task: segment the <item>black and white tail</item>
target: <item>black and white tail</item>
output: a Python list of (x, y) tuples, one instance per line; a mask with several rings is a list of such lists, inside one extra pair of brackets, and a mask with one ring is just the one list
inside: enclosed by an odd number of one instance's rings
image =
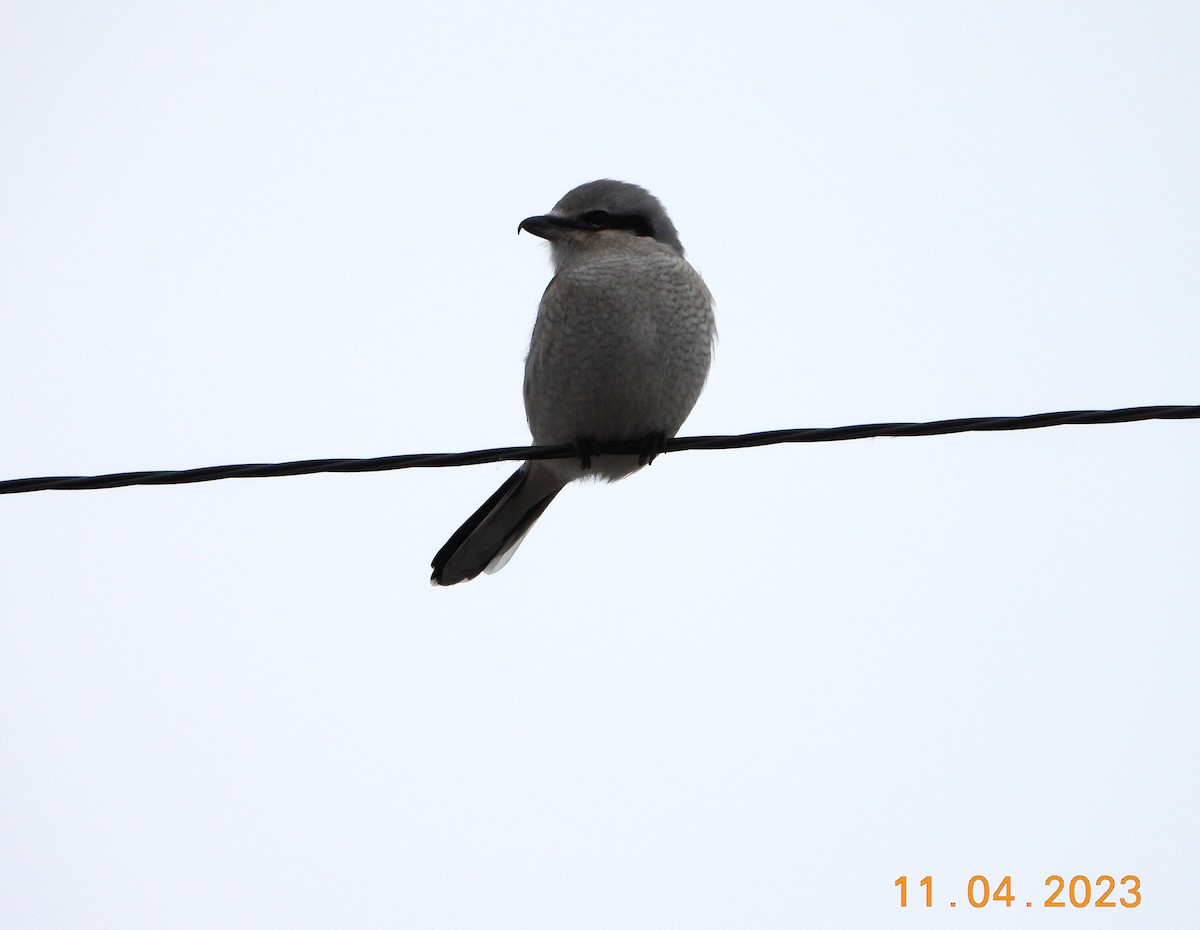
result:
[(435, 585), (451, 585), (474, 578), (483, 572), (494, 573), (506, 564), (526, 534), (565, 484), (544, 462), (527, 462), (512, 475), (450, 538), (433, 558), (431, 583)]

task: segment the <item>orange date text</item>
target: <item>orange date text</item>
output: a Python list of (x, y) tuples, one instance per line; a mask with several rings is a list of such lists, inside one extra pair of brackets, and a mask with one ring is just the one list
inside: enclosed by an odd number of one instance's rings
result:
[[(1022, 900), (1013, 889), (1012, 876), (1006, 875), (993, 884), (985, 875), (973, 875), (964, 886), (938, 901), (939, 906), (957, 907), (962, 900), (974, 908), (1024, 906), (1096, 908), (1137, 907), (1142, 900), (1140, 879), (1135, 875), (1126, 875), (1120, 878), (1105, 874), (1094, 878), (1080, 874), (1068, 878), (1058, 875), (1045, 877), (1044, 885), (1047, 890)], [(935, 907), (935, 899), (932, 875), (920, 879), (913, 891), (914, 906)], [(893, 883), (899, 890), (900, 907), (909, 907), (909, 877), (902, 875)]]

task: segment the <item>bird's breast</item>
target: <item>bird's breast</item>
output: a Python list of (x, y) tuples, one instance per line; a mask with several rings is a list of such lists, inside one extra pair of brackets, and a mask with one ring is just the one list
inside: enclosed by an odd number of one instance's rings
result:
[(638, 440), (657, 432), (673, 437), (690, 412), (703, 387), (710, 364), (714, 328), (711, 296), (697, 272), (682, 258), (666, 249), (653, 248), (627, 254), (611, 253), (574, 265), (557, 275), (546, 290), (539, 309), (526, 366), (525, 391), (526, 410), (534, 440), (540, 444), (570, 443), (581, 437), (600, 441)]

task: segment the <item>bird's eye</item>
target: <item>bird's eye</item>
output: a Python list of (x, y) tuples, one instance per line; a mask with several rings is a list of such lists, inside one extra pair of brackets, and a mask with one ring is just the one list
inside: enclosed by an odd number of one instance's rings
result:
[(610, 216), (608, 212), (601, 210), (592, 210), (581, 215), (580, 219), (585, 223), (597, 229), (607, 227), (610, 220)]

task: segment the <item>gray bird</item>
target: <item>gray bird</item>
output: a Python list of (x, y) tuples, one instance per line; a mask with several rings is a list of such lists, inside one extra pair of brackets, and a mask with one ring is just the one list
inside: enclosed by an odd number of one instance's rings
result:
[[(432, 560), (432, 584), (451, 585), (503, 568), (530, 528), (562, 488), (571, 481), (588, 476), (611, 481), (627, 476), (652, 457), (656, 444), (678, 432), (701, 393), (709, 371), (715, 335), (712, 295), (686, 259), (675, 228), (659, 200), (639, 186), (610, 179), (582, 184), (565, 195), (548, 215), (528, 217), (517, 227), (549, 241), (555, 272), (541, 299), (525, 368), (524, 393), (526, 413), (535, 445), (575, 444), (581, 457), (525, 462), (452, 536)], [(644, 442), (646, 454), (597, 456), (594, 463), (586, 451), (595, 443), (610, 441)]]

